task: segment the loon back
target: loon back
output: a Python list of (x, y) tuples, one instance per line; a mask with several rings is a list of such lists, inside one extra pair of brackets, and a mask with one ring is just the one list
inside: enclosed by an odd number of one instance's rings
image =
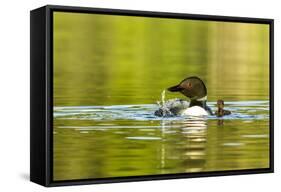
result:
[(167, 101), (157, 110), (156, 110), (154, 114), (157, 116), (164, 117), (168, 117), (181, 115), (194, 116), (207, 116), (209, 113), (211, 116), (212, 112), (209, 107), (205, 104), (205, 108), (203, 105), (199, 105), (191, 102), (190, 103), (184, 100), (176, 98), (177, 99), (171, 99)]
[(181, 99), (175, 98), (177, 99), (172, 99), (168, 100), (164, 103), (161, 105), (159, 109), (155, 111), (155, 115), (157, 116), (164, 117), (175, 116), (179, 114), (183, 111), (189, 107), (189, 102), (186, 101)]

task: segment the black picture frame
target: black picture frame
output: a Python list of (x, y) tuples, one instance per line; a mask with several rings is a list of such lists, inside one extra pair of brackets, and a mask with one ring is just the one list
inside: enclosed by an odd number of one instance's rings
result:
[[(30, 108), (30, 179), (31, 181), (44, 186), (59, 186), (102, 183), (123, 182), (168, 179), (187, 178), (217, 176), (236, 175), (263, 173), (274, 173), (274, 87), (273, 77), (274, 71), (274, 19), (269, 19), (221, 16), (188, 14), (178, 13), (155, 12), (130, 10), (108, 9), (81, 7), (60, 6), (54, 5), (48, 5), (34, 10), (30, 11), (30, 43), (31, 47), (30, 52), (31, 77)], [(53, 28), (52, 23), (54, 11), (88, 13), (135, 16), (165, 18), (170, 18), (217, 21), (251, 23), (270, 24), (270, 117), (270, 167), (268, 168), (242, 170), (222, 171), (188, 173), (141, 176), (120, 177), (101, 179), (67, 180), (65, 181), (53, 181), (52, 177), (53, 157), (53, 148), (52, 125), (53, 119), (52, 115), (53, 111), (53, 69), (52, 65), (53, 57), (53, 38), (52, 34)]]

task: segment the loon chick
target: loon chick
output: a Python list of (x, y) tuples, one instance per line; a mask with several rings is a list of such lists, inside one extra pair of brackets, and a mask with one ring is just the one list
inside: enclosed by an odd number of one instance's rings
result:
[(217, 105), (218, 109), (215, 113), (215, 114), (217, 117), (221, 117), (225, 115), (229, 115), (232, 113), (228, 110), (224, 110), (224, 101), (222, 100), (217, 100)]
[[(172, 115), (183, 115), (198, 116), (202, 116), (213, 115), (212, 111), (207, 105), (207, 89), (203, 81), (199, 78), (195, 76), (191, 77), (189, 77), (183, 80), (177, 85), (173, 86), (167, 89), (171, 92), (179, 92), (181, 93), (190, 99), (190, 101), (189, 105), (186, 105), (186, 101), (182, 102), (182, 100), (176, 100), (177, 102), (173, 105), (165, 106)], [(155, 112), (155, 115), (160, 116), (165, 116), (162, 114), (165, 114), (165, 109), (167, 112), (167, 109), (160, 108), (160, 109)], [(173, 106), (178, 106), (176, 107)]]

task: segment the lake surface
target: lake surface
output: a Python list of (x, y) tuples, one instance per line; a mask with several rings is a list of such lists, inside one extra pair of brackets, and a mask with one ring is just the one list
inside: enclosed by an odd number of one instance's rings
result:
[[(262, 168), (269, 168), (269, 25), (257, 24), (167, 19), (56, 12), (54, 16), (54, 144), (54, 180), (84, 179), (126, 176), (180, 173)], [(210, 116), (206, 118), (195, 118), (184, 117), (162, 118), (154, 116), (154, 111), (158, 108), (157, 101), (161, 100), (161, 91), (178, 83), (188, 76), (199, 76), (204, 82), (208, 90), (208, 103), (212, 109), (216, 110), (215, 102), (219, 99), (224, 99), (226, 109), (231, 110), (232, 114), (221, 118)], [(188, 99), (178, 93), (166, 92), (166, 99), (178, 98)]]
[[(159, 106), (150, 104), (142, 105), (89, 106), (55, 107), (54, 115), (55, 119), (54, 139), (55, 143), (55, 168), (56, 178), (72, 179), (83, 178), (94, 178), (173, 173), (194, 172), (259, 168), (265, 168), (269, 166), (269, 128), (268, 101), (248, 101), (246, 102), (230, 102), (226, 104), (227, 108), (232, 111), (232, 115), (219, 118), (212, 116), (205, 118), (172, 117), (168, 118), (155, 117), (153, 113)], [(214, 102), (208, 104), (214, 109)]]

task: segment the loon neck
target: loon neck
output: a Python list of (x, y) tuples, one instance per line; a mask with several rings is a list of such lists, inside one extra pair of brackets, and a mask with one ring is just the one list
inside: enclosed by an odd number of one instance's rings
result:
[(199, 106), (205, 109), (206, 109), (207, 104), (206, 106), (206, 100), (191, 100), (189, 106), (190, 107), (195, 106)]
[(202, 98), (198, 100), (199, 99), (191, 99), (189, 106), (190, 107), (197, 106), (201, 107), (207, 111), (210, 115), (213, 115), (213, 113), (210, 107), (207, 106), (207, 97), (203, 97), (205, 98), (203, 100)]

